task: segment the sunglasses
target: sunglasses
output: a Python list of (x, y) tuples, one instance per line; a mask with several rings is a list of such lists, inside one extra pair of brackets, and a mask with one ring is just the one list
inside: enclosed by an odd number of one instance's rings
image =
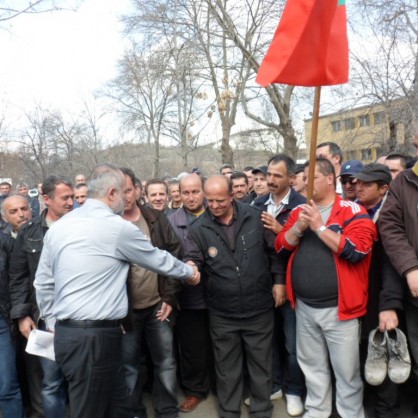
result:
[(350, 183), (352, 185), (356, 184), (356, 179), (350, 177), (348, 178), (342, 178), (341, 180), (341, 184), (344, 185), (348, 183)]

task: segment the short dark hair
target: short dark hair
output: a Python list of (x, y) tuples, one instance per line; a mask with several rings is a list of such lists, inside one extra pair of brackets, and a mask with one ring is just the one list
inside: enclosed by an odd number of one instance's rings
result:
[(139, 178), (135, 176), (135, 180), (134, 185), (139, 187), (142, 193), (143, 190), (143, 187), (141, 179), (139, 179)]
[(243, 178), (248, 186), (248, 179), (247, 175), (243, 172), (238, 171), (234, 171), (230, 177), (231, 184), (233, 179), (239, 179)]
[(243, 172), (251, 171), (255, 169), (254, 168), (253, 166), (247, 166), (243, 168), (242, 171)]
[[(316, 163), (319, 167), (319, 172), (325, 176), (332, 174), (334, 179), (334, 184), (336, 187), (336, 176), (335, 169), (333, 165), (328, 159), (323, 157), (320, 157), (315, 159), (315, 165)], [(308, 161), (306, 167), (307, 167), (311, 164)]]
[(145, 187), (145, 192), (147, 196), (148, 194), (148, 190), (150, 185), (156, 184), (160, 184), (164, 186), (165, 188), (166, 193), (168, 196), (168, 192), (169, 193), (167, 184), (161, 179), (157, 179), (156, 178), (148, 180)]
[(135, 175), (132, 169), (125, 167), (120, 167), (119, 169), (123, 174), (131, 179), (133, 185), (135, 185)]
[(44, 180), (43, 179), (42, 186), (42, 194), (47, 196), (52, 199), (55, 195), (56, 187), (58, 185), (63, 184), (69, 187), (73, 188), (72, 182), (66, 177), (62, 176), (51, 175)]
[(333, 156), (339, 156), (340, 158), (340, 163), (344, 162), (343, 161), (343, 156), (342, 151), (338, 144), (335, 143), (330, 141), (328, 141), (320, 144), (316, 147), (317, 149), (326, 146), (328, 146), (330, 151)]
[(388, 160), (398, 160), (399, 158), (402, 167), (405, 169), (410, 157), (407, 156), (399, 153), (392, 153), (388, 155), (387, 154), (385, 161)]
[(289, 156), (287, 154), (281, 153), (282, 154), (277, 154), (272, 157), (268, 160), (268, 165), (273, 164), (277, 164), (283, 161), (285, 165), (289, 176), (295, 173), (296, 167), (295, 161)]

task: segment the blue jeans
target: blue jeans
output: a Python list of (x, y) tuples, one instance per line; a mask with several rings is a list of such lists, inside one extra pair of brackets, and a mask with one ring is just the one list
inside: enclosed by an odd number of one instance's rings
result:
[[(272, 393), (276, 392), (282, 388), (285, 394), (302, 396), (305, 390), (304, 377), (297, 360), (296, 345), (296, 316), (295, 312), (291, 307), (288, 300), (286, 303), (275, 310), (274, 325), (273, 350), (273, 382)], [(284, 347), (282, 347), (283, 343), (284, 336)]]
[(0, 398), (0, 407), (3, 417), (23, 418), (25, 416), (23, 406), (21, 394), (17, 375), (16, 364), (16, 356), (15, 347), (12, 340), (9, 325), (1, 313), (0, 316)]
[[(41, 394), (45, 418), (66, 418), (66, 409), (67, 391), (65, 378), (61, 369), (57, 362), (47, 359), (43, 357), (39, 357), (40, 362), (43, 373), (43, 377)], [(39, 329), (46, 330), (43, 321), (39, 321)]]
[(135, 415), (144, 418), (148, 415), (142, 401), (142, 386), (140, 380), (140, 364), (142, 343), (144, 337), (149, 349), (154, 369), (154, 377), (152, 393), (152, 399), (157, 418), (178, 418), (176, 363), (173, 342), (173, 332), (169, 321), (159, 321), (155, 315), (160, 308), (160, 303), (149, 308), (134, 310), (133, 317), (133, 330), (124, 335), (122, 341), (122, 355), (125, 377)]

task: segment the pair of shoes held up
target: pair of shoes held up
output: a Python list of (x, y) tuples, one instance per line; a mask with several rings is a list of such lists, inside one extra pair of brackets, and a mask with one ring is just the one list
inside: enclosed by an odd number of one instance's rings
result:
[(406, 336), (402, 331), (396, 328), (395, 330), (380, 332), (379, 329), (372, 330), (369, 336), (368, 353), (365, 365), (365, 379), (371, 385), (380, 385), (385, 379), (387, 375), (391, 381), (397, 384), (404, 383), (409, 377), (411, 369), (411, 361), (408, 350)]

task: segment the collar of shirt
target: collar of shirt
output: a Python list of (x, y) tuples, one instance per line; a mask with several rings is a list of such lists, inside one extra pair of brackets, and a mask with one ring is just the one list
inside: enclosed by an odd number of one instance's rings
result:
[(373, 219), (375, 214), (379, 209), (381, 206), (383, 202), (383, 199), (382, 199), (372, 208), (368, 209), (367, 211), (370, 217)]
[(285, 206), (289, 204), (289, 199), (291, 191), (290, 187), (289, 190), (282, 200), (279, 205), (276, 205), (273, 198), (271, 192), (268, 199), (265, 203), (267, 207), (267, 212), (276, 218), (281, 212), (284, 208)]

